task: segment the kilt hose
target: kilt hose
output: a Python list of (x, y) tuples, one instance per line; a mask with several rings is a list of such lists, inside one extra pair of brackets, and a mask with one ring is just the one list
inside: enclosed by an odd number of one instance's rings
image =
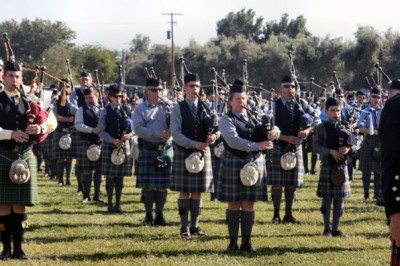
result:
[(111, 161), (111, 155), (113, 151), (116, 147), (114, 144), (108, 143), (103, 143), (102, 146), (102, 153), (101, 157), (102, 163), (102, 175), (104, 175), (108, 177), (116, 177), (131, 176), (132, 174), (132, 167), (133, 161), (131, 155), (127, 156), (126, 157), (124, 163), (118, 166), (113, 164)]
[(90, 161), (87, 156), (87, 150), (92, 144), (88, 141), (79, 140), (79, 146), (80, 150), (77, 155), (78, 155), (77, 158), (79, 162), (78, 166), (80, 170), (94, 170), (101, 169), (102, 158), (100, 154), (100, 158), (96, 161)]
[(344, 169), (345, 173), (345, 183), (340, 187), (334, 186), (331, 181), (331, 169), (327, 160), (324, 158), (321, 162), (321, 167), (317, 191), (317, 196), (323, 198), (329, 199), (342, 198), (346, 198), (351, 196), (351, 191), (348, 172), (347, 167)]
[[(52, 159), (57, 159), (76, 158), (77, 154), (78, 154), (79, 140), (78, 132), (76, 130), (72, 130), (71, 133), (63, 132), (62, 133), (61, 129), (56, 129), (53, 134), (54, 134), (52, 145)], [(62, 136), (67, 135), (65, 134), (70, 134), (71, 140), (71, 148), (67, 150), (62, 150), (59, 146), (59, 141)]]
[(267, 201), (267, 185), (265, 173), (265, 155), (260, 153), (260, 156), (252, 161), (257, 165), (259, 173), (259, 178), (256, 184), (252, 186), (244, 186), (240, 179), (240, 171), (244, 165), (251, 160), (243, 160), (235, 156), (225, 149), (221, 157), (218, 175), (219, 177), (216, 186), (216, 193), (218, 200), (225, 202), (230, 202), (249, 201), (253, 202), (258, 201)]
[(194, 174), (188, 172), (185, 166), (185, 160), (190, 154), (185, 153), (185, 152), (177, 147), (174, 150), (174, 154), (172, 171), (171, 184), (171, 190), (176, 191), (188, 193), (215, 192), (214, 191), (213, 174), (212, 170), (211, 155), (210, 150), (204, 153), (205, 166), (201, 172)]
[(135, 169), (137, 176), (136, 181), (137, 181), (136, 185), (138, 188), (149, 189), (166, 189), (170, 187), (170, 182), (172, 171), (172, 165), (165, 169), (160, 169), (155, 167), (155, 161), (157, 156), (166, 155), (172, 160), (173, 158), (173, 151), (172, 147), (169, 149), (164, 151), (152, 150), (142, 148), (139, 152), (139, 156), (137, 162), (137, 169)]
[(365, 135), (364, 138), (360, 151), (359, 170), (365, 172), (370, 172), (381, 173), (381, 162), (380, 160), (376, 160), (372, 158), (373, 149), (377, 147), (380, 147), (380, 143), (379, 138), (377, 135)]
[(296, 165), (294, 169), (286, 171), (281, 168), (280, 160), (282, 155), (285, 154), (285, 148), (283, 148), (279, 145), (275, 144), (273, 149), (267, 152), (271, 153), (272, 163), (267, 163), (267, 184), (269, 185), (292, 186), (301, 187), (303, 186), (304, 170), (303, 156), (302, 149), (302, 145), (297, 145), (295, 153), (296, 157)]
[(30, 206), (37, 205), (39, 202), (38, 194), (37, 171), (37, 163), (36, 158), (31, 150), (28, 151), (22, 154), (21, 159), (26, 161), (30, 170), (31, 175), (29, 181), (24, 184), (15, 184), (10, 180), (9, 176), (9, 172), (12, 164), (14, 160), (18, 159), (18, 153), (6, 151), (7, 150), (0, 149), (0, 204), (21, 204), (26, 206)]

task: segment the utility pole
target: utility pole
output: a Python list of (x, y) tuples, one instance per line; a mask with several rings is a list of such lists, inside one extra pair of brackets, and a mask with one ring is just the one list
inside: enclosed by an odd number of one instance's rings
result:
[(174, 44), (174, 24), (178, 22), (175, 22), (173, 18), (173, 17), (177, 15), (183, 15), (180, 13), (175, 13), (171, 12), (169, 13), (162, 13), (162, 15), (166, 15), (170, 16), (170, 22), (166, 22), (171, 24), (171, 30), (167, 36), (170, 37), (171, 41), (171, 88), (175, 87), (174, 86), (174, 82), (175, 66)]

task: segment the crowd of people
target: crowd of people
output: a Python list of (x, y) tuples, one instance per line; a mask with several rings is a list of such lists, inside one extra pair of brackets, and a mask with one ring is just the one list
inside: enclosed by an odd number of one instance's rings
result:
[[(351, 196), (351, 182), (354, 178), (354, 169), (361, 170), (365, 201), (375, 200), (377, 205), (397, 201), (382, 193), (388, 189), (382, 187), (382, 162), (380, 119), (389, 119), (383, 113), (385, 101), (400, 93), (400, 80), (390, 82), (388, 94), (380, 88), (373, 88), (367, 93), (360, 91), (349, 93), (338, 86), (317, 98), (311, 90), (298, 94), (298, 83), (293, 75), (283, 76), (277, 93), (264, 100), (261, 93), (250, 94), (246, 81), (237, 79), (228, 87), (203, 89), (197, 74), (187, 73), (184, 77), (183, 90), (174, 92), (174, 97), (167, 97), (162, 81), (154, 75), (147, 76), (143, 99), (128, 94), (122, 83), (110, 85), (105, 92), (94, 84), (90, 73), (84, 70), (79, 74), (79, 87), (73, 88), (69, 79), (63, 80), (60, 87), (53, 86), (52, 101), (54, 108), (46, 113), (47, 121), (34, 124), (26, 114), (34, 101), (24, 89), (22, 82), (22, 70), (17, 62), (8, 61), (1, 65), (2, 74), (0, 100), (0, 228), (3, 247), (0, 259), (28, 259), (21, 246), (27, 215), (24, 207), (38, 204), (37, 171), (41, 171), (61, 187), (72, 185), (72, 166), (74, 165), (78, 191), (82, 196), (82, 205), (92, 201), (102, 203), (106, 201), (108, 213), (123, 213), (122, 199), (125, 176), (136, 176), (136, 186), (141, 189), (145, 212), (143, 226), (166, 226), (170, 224), (164, 214), (168, 190), (179, 192), (177, 203), (177, 214), (180, 218), (180, 234), (181, 238), (200, 237), (208, 235), (200, 226), (203, 193), (211, 193), (211, 197), (227, 203), (226, 220), (230, 242), (226, 250), (229, 255), (237, 250), (256, 252), (251, 241), (253, 224), (256, 219), (254, 205), (255, 201), (267, 201), (267, 188), (269, 187), (273, 207), (272, 224), (301, 224), (292, 211), (298, 189), (302, 187), (305, 174), (316, 174), (318, 156), (321, 162), (317, 194), (321, 199), (321, 212), (324, 225), (322, 235), (334, 237), (346, 236), (340, 229), (340, 219), (344, 212), (344, 199)], [(30, 171), (28, 180), (24, 180), (19, 168), (14, 165), (16, 161)], [(106, 200), (101, 198), (101, 187), (105, 177)], [(36, 141), (34, 136), (48, 134), (44, 141)], [(370, 196), (371, 176), (373, 172), (373, 197)], [(283, 196), (285, 205), (282, 217), (281, 208)], [(20, 182), (11, 179), (14, 175)], [(238, 246), (239, 234), (242, 242)]]

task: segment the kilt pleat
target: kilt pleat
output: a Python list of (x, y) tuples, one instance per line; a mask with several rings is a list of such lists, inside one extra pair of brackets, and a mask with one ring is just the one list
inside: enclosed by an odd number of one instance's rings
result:
[(212, 170), (211, 155), (210, 150), (204, 154), (205, 165), (203, 171), (196, 174), (189, 173), (185, 166), (185, 159), (191, 154), (187, 154), (183, 151), (178, 148), (174, 148), (174, 155), (172, 172), (171, 183), (171, 190), (176, 191), (190, 193), (210, 192), (214, 192), (213, 174)]
[(156, 169), (155, 164), (156, 156), (167, 155), (172, 161), (173, 157), (173, 148), (168, 149), (170, 150), (162, 151), (143, 149), (139, 150), (139, 156), (137, 162), (137, 169), (135, 169), (137, 174), (137, 182), (136, 186), (139, 188), (152, 189), (166, 189), (170, 187), (170, 182), (172, 171), (172, 165), (166, 169)]
[(118, 166), (113, 164), (111, 161), (111, 155), (114, 149), (116, 148), (115, 145), (108, 143), (103, 143), (102, 148), (102, 154), (101, 158), (102, 162), (102, 174), (106, 176), (116, 177), (131, 176), (132, 174), (132, 167), (133, 161), (131, 155), (127, 156), (124, 163)]
[(23, 184), (15, 184), (10, 180), (9, 175), (9, 171), (14, 160), (18, 159), (18, 153), (9, 152), (4, 150), (0, 150), (0, 204), (20, 204), (28, 206), (38, 205), (39, 201), (38, 193), (37, 172), (37, 162), (35, 157), (32, 151), (28, 151), (23, 154), (21, 159), (26, 160), (31, 173), (30, 179), (27, 183)]
[(379, 137), (376, 135), (366, 135), (364, 137), (362, 145), (360, 149), (360, 155), (359, 170), (365, 172), (373, 172), (380, 173), (381, 171), (381, 164), (380, 166), (381, 161), (379, 160), (374, 160), (372, 157), (373, 150), (375, 147), (379, 147), (380, 145)]
[(285, 153), (285, 149), (278, 145), (274, 145), (274, 148), (267, 152), (271, 153), (272, 163), (267, 163), (267, 181), (268, 185), (292, 186), (301, 187), (303, 186), (304, 172), (304, 165), (303, 160), (302, 145), (298, 145), (295, 152), (296, 158), (296, 165), (294, 169), (288, 171), (282, 170), (280, 162), (281, 156)]
[(100, 154), (100, 158), (96, 161), (90, 161), (87, 156), (87, 149), (92, 145), (91, 143), (87, 141), (79, 140), (80, 146), (80, 150), (77, 155), (79, 155), (77, 157), (79, 161), (79, 166), (78, 164), (79, 169), (86, 170), (94, 170), (101, 169), (102, 158)]
[(243, 186), (240, 179), (240, 171), (244, 165), (251, 160), (242, 160), (226, 150), (222, 154), (218, 173), (219, 177), (216, 186), (216, 193), (217, 197), (220, 201), (227, 202), (252, 201), (252, 202), (259, 201), (267, 201), (267, 183), (265, 173), (265, 156), (260, 154), (258, 158), (253, 161), (257, 165), (260, 175), (260, 177), (255, 185), (251, 186)]
[(46, 159), (53, 159), (53, 142), (54, 134), (52, 131), (52, 133), (48, 135), (46, 139), (42, 142), (43, 158)]
[(331, 179), (331, 169), (327, 161), (322, 161), (321, 164), (320, 176), (319, 177), (317, 192), (317, 196), (323, 198), (346, 198), (351, 196), (351, 191), (348, 172), (347, 165), (345, 169), (345, 182), (341, 187), (337, 187), (332, 184)]

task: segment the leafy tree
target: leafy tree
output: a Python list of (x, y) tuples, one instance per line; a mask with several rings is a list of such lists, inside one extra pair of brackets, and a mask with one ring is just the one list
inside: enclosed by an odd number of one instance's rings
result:
[(279, 22), (275, 21), (275, 20), (267, 22), (265, 27), (264, 34), (266, 39), (267, 39), (272, 35), (278, 35), (283, 34), (287, 35), (291, 38), (295, 38), (298, 34), (302, 34), (306, 36), (310, 36), (312, 34), (307, 30), (306, 25), (306, 20), (304, 16), (302, 15), (298, 16), (294, 21), (293, 19), (289, 21), (289, 16), (287, 13), (283, 13), (281, 19)]

